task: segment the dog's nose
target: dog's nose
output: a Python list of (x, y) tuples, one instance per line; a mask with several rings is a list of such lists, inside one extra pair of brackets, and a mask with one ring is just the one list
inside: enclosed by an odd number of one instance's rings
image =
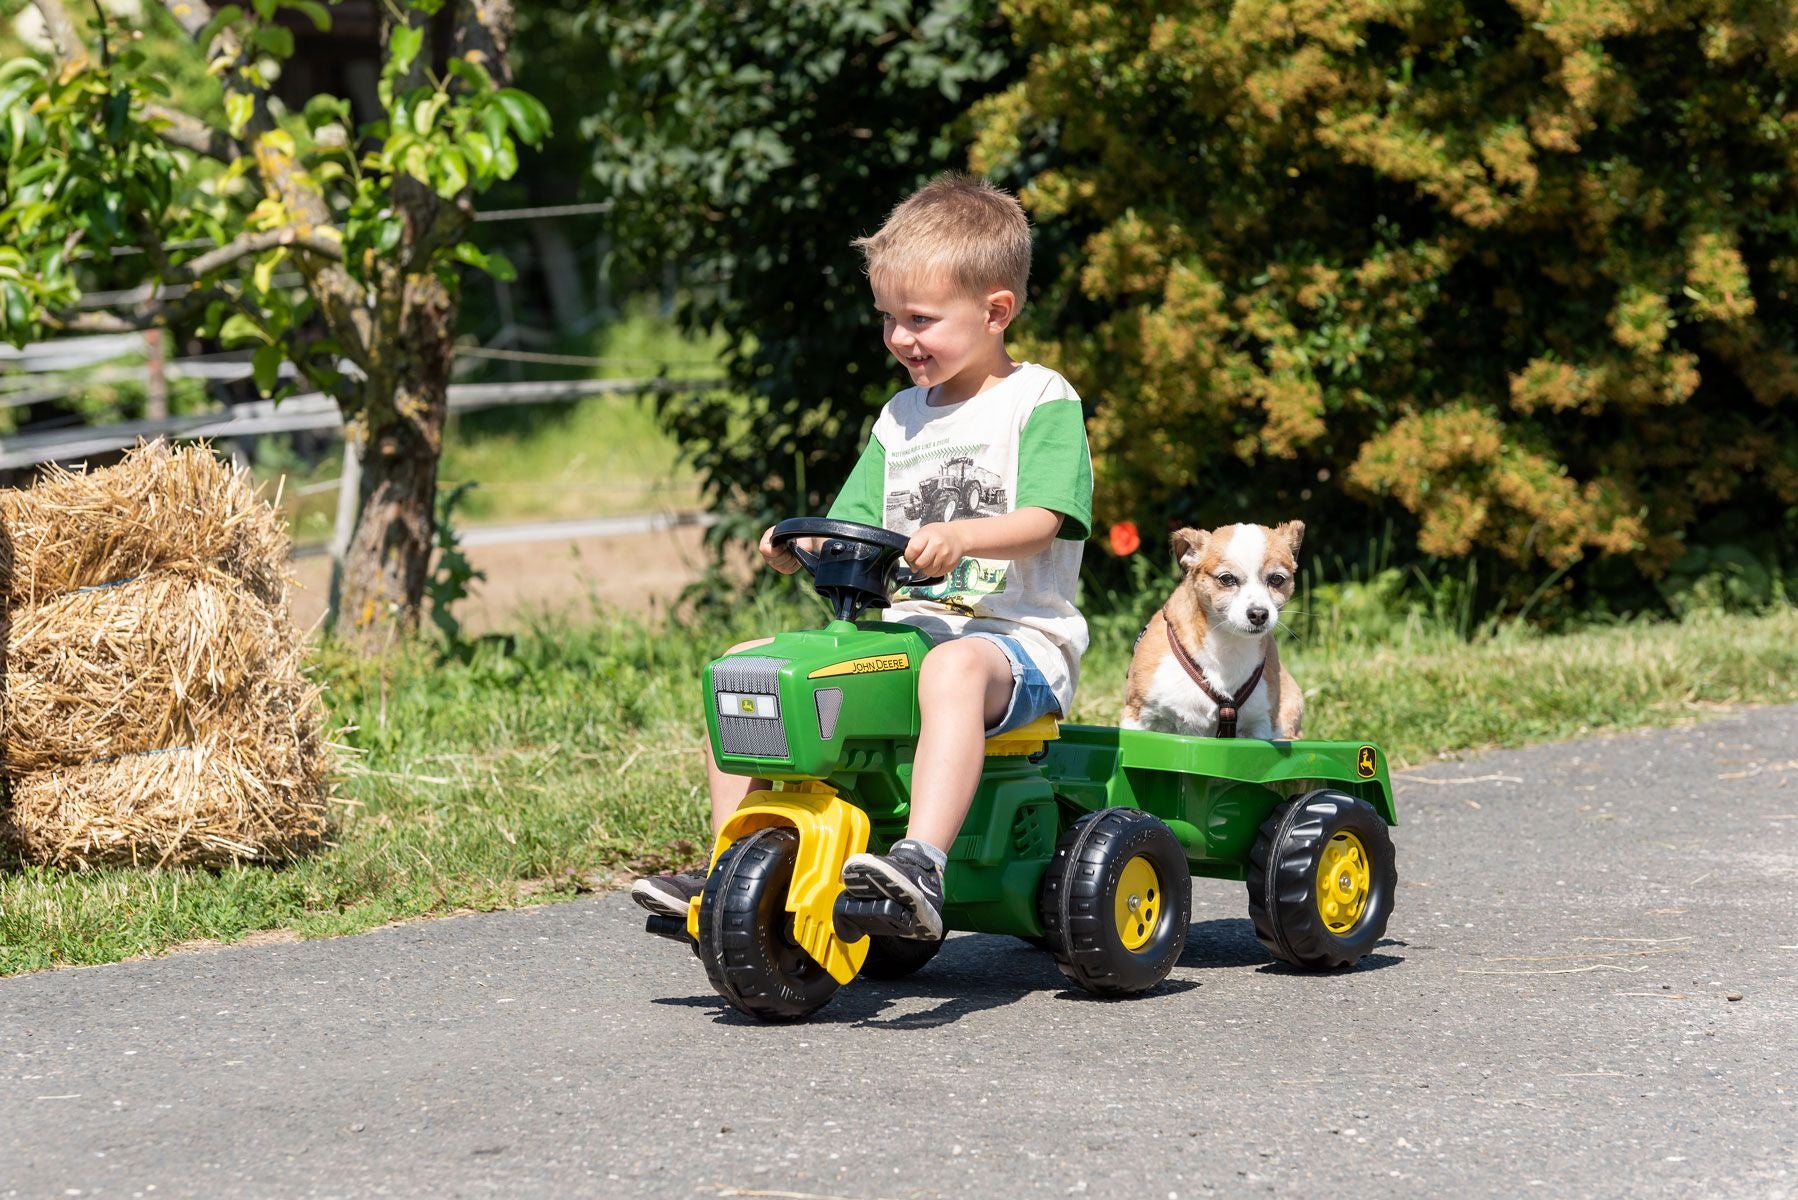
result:
[(1265, 624), (1269, 615), (1266, 607), (1259, 605), (1255, 605), (1248, 608), (1246, 614), (1249, 621), (1253, 626), (1259, 627)]

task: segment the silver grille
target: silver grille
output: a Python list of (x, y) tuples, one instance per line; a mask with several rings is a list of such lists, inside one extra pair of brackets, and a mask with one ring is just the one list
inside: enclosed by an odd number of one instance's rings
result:
[(820, 740), (828, 741), (833, 737), (842, 705), (843, 693), (841, 688), (825, 688), (815, 692), (815, 703), (817, 711)]
[(788, 660), (764, 656), (737, 656), (719, 662), (713, 669), (714, 704), (719, 705), (719, 696), (729, 693), (775, 697), (774, 718), (731, 716), (720, 705), (719, 718), (720, 750), (729, 755), (768, 758), (786, 758), (789, 751), (778, 700), (778, 671)]

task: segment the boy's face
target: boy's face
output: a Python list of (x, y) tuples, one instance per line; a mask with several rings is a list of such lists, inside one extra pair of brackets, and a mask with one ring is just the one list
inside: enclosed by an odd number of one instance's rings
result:
[(1005, 357), (1002, 336), (1016, 309), (1014, 293), (998, 289), (982, 297), (971, 296), (943, 277), (883, 279), (873, 287), (875, 305), (882, 319), (884, 344), (909, 372), (913, 385), (938, 388), (949, 394), (962, 390), (952, 385), (961, 382), (971, 396)]

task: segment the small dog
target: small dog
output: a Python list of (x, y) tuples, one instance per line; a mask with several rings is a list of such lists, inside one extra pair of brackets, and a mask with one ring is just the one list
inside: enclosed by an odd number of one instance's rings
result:
[(1294, 587), (1295, 561), (1305, 528), (1302, 522), (1292, 521), (1273, 528), (1252, 524), (1227, 525), (1209, 532), (1186, 528), (1173, 533), (1173, 552), (1186, 574), (1164, 607), (1152, 617), (1137, 642), (1130, 665), (1122, 727), (1204, 736), (1288, 739), (1299, 737), (1304, 697), (1281, 663), (1273, 634)]

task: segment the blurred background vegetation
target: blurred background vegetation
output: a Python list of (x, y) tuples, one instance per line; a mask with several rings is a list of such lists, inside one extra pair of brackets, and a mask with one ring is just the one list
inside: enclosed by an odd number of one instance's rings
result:
[[(1324, 578), (1389, 579), (1481, 618), (1521, 613), (1541, 623), (1787, 602), (1798, 576), (1798, 121), (1798, 17), (1785, 3), (1711, 0), (1572, 5), (1522, 0), (1108, 4), (1062, 0), (816, 0), (781, 6), (635, 0), (600, 7), (552, 0), (519, 7), (515, 79), (550, 108), (554, 132), (481, 207), (593, 204), (609, 211), (476, 227), (475, 240), (513, 260), (521, 279), (470, 284), (461, 316), (465, 342), (518, 355), (459, 359), (458, 381), (726, 371), (729, 389), (660, 403), (607, 399), (461, 416), (447, 441), (444, 486), (479, 477), (465, 519), (495, 520), (702, 502), (716, 510), (718, 543), (827, 504), (897, 375), (881, 350), (851, 239), (872, 230), (905, 192), (942, 169), (972, 169), (1018, 191), (1035, 223), (1039, 251), (1017, 351), (1062, 369), (1089, 403), (1101, 528), (1128, 523), (1159, 563), (1166, 529), (1247, 519), (1306, 519)], [(204, 107), (218, 97), (161, 6), (119, 0), (100, 10), (120, 30), (134, 29), (177, 95)], [(296, 436), (257, 447), (268, 469), (294, 474), (301, 536), (321, 536), (334, 460), (322, 440)], [(15, 424), (141, 413), (141, 387), (99, 378), (58, 402), (3, 410)], [(0, 54), (30, 53), (28, 6), (4, 0)], [(1087, 557), (1094, 584), (1116, 590), (1132, 568), (1102, 540)], [(306, 61), (303, 40), (288, 86), (342, 81)], [(175, 410), (232, 390), (182, 382)], [(631, 448), (624, 459), (590, 452), (607, 439)]]

